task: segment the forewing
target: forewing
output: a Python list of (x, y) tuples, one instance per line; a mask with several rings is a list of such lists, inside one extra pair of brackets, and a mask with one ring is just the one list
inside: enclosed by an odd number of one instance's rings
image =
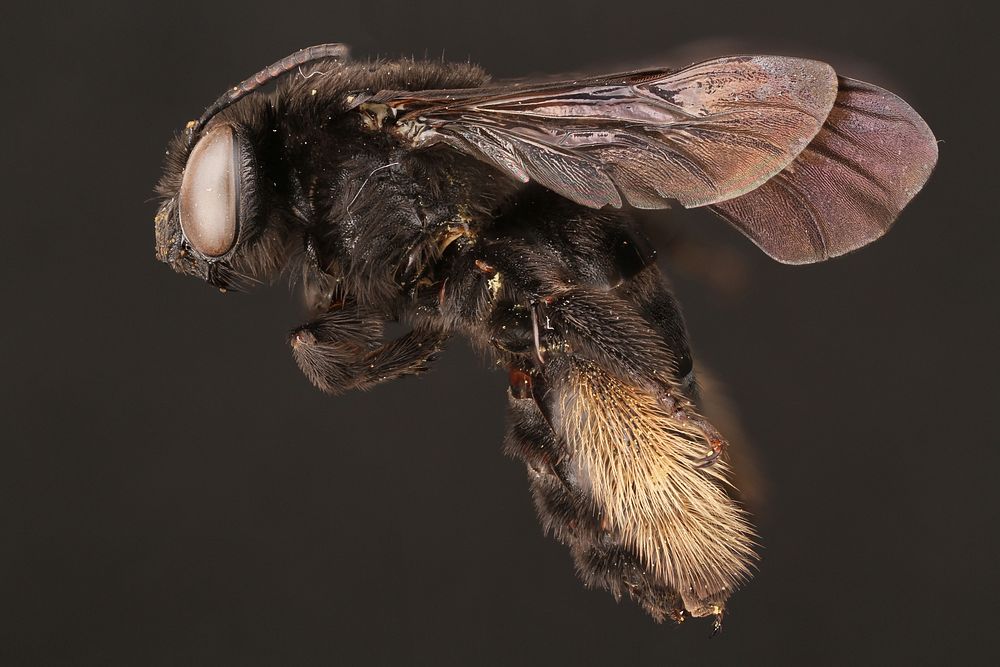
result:
[(750, 192), (789, 165), (817, 134), (836, 98), (837, 78), (830, 66), (816, 61), (770, 56), (746, 56), (715, 59), (671, 73), (663, 70), (536, 86), (507, 86), (469, 91), (430, 91), (426, 94), (383, 92), (371, 100), (389, 105), (397, 115), (396, 131), (418, 146), (444, 142), (488, 162), (521, 181), (534, 180), (577, 203), (596, 208), (629, 204), (642, 208), (663, 208), (673, 199), (688, 207), (714, 204)]
[(876, 86), (841, 77), (837, 99), (820, 133), (789, 167), (752, 192), (711, 207), (755, 242), (763, 251), (778, 261), (794, 264), (816, 262), (854, 250), (882, 236), (927, 180), (937, 161), (937, 141), (923, 119), (902, 99)]

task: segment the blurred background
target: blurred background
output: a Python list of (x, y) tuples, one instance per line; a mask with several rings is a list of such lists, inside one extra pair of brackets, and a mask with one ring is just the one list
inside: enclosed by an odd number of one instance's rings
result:
[[(773, 1), (764, 3), (572, 2), (178, 2), (166, 3), (25, 4), (4, 11), (3, 202), (2, 443), (0, 447), (0, 665), (393, 665), (980, 664), (995, 660), (997, 571), (997, 267), (995, 35), (975, 4)], [(429, 375), (334, 399), (312, 390), (293, 364), (284, 335), (303, 319), (298, 297), (282, 284), (247, 295), (224, 295), (153, 261), (153, 191), (167, 139), (231, 84), (304, 45), (329, 41), (350, 43), (355, 57), (412, 55), (478, 62), (498, 77), (619, 70), (741, 52), (775, 53), (816, 58), (900, 94), (922, 114), (941, 141), (939, 168), (887, 237), (859, 253), (811, 267), (778, 266), (709, 213), (674, 211), (643, 216), (660, 243), (680, 232), (714, 245), (720, 271), (741, 271), (740, 289), (723, 292), (673, 271), (700, 365), (712, 369), (735, 407), (753, 451), (764, 501), (754, 509), (762, 546), (758, 575), (731, 600), (723, 634), (711, 641), (709, 622), (655, 625), (636, 606), (581, 586), (565, 548), (541, 534), (521, 464), (501, 456), (506, 383), (456, 339)]]

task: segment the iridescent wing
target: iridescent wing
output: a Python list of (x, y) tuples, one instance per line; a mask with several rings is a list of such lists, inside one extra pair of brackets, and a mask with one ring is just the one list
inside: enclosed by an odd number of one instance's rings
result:
[(408, 92), (384, 91), (364, 100), (366, 104), (394, 118), (393, 131), (419, 147), (443, 142), (489, 163), (523, 182), (532, 180), (587, 207), (620, 206), (625, 202), (639, 208), (663, 208), (675, 199), (687, 208), (717, 203), (750, 192), (789, 165), (820, 129), (836, 98), (837, 78), (830, 66), (816, 61), (768, 56), (718, 58), (674, 72), (660, 70), (549, 84), (508, 85), (470, 90)]
[(791, 165), (751, 193), (714, 205), (712, 209), (739, 229), (771, 257), (782, 262), (796, 264), (816, 262), (854, 250), (882, 236), (910, 200), (920, 191), (935, 166), (938, 151), (935, 137), (921, 117), (903, 99), (873, 85), (842, 77), (836, 102), (821, 131)]
[(357, 102), (415, 148), (442, 143), (475, 157), (524, 182), (532, 180), (586, 207), (664, 208), (674, 200), (686, 207), (708, 206), (739, 229), (771, 257), (786, 263), (810, 263), (842, 254), (879, 238), (927, 180), (938, 158), (935, 138), (919, 115), (900, 98), (876, 86), (838, 77), (828, 65), (811, 60), (766, 56), (745, 56), (714, 59), (674, 72), (659, 70), (552, 83), (507, 84), (475, 89), (423, 91), (383, 91)]

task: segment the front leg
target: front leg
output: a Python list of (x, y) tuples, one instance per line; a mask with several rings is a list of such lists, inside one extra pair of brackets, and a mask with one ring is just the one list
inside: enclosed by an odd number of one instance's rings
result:
[(354, 389), (367, 390), (384, 381), (424, 372), (440, 350), (447, 336), (439, 332), (420, 330), (414, 330), (395, 340), (381, 343), (382, 322), (366, 316), (356, 306), (329, 312), (294, 330), (289, 338), (296, 363), (312, 384), (326, 393), (338, 394)]

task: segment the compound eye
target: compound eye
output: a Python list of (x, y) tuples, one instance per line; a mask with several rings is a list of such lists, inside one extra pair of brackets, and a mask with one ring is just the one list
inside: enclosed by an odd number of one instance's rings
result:
[(239, 196), (238, 166), (236, 150), (237, 140), (233, 127), (221, 124), (201, 137), (190, 154), (183, 176), (179, 196), (180, 224), (186, 239), (196, 251), (207, 257), (219, 257), (226, 254), (234, 245), (237, 233)]

